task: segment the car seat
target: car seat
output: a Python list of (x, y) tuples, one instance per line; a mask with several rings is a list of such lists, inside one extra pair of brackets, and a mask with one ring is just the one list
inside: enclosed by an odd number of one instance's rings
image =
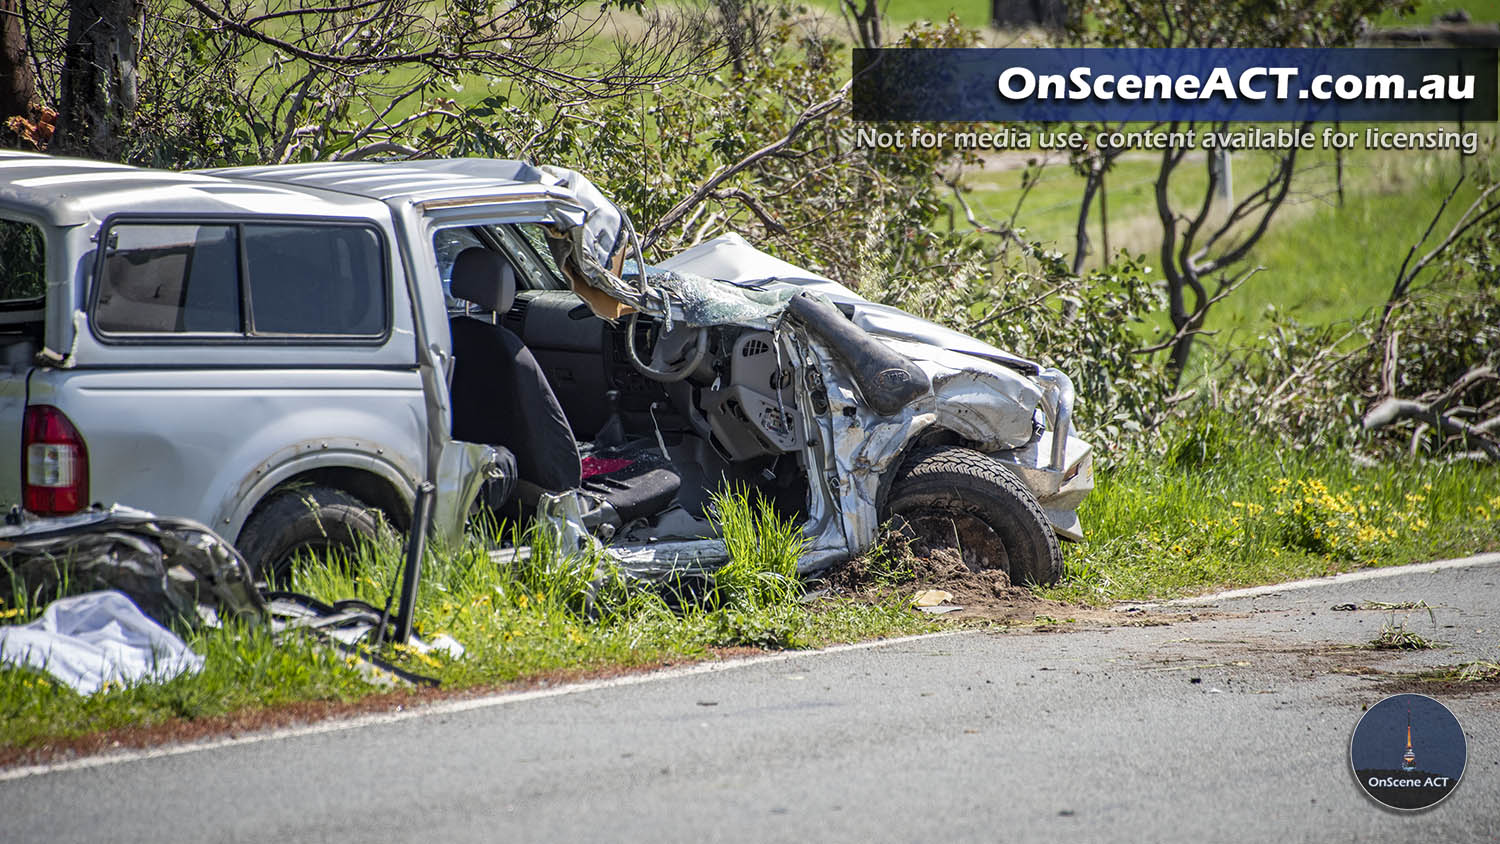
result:
[[(462, 315), (450, 319), (455, 360), (451, 388), (454, 438), (503, 446), (516, 455), (521, 505), (535, 504), (538, 490), (557, 493), (576, 489), (592, 500), (594, 507), (585, 520), (592, 524), (610, 524), (617, 528), (640, 517), (653, 515), (669, 508), (681, 486), (681, 477), (663, 455), (636, 446), (610, 449), (605, 463), (592, 459), (587, 474), (583, 470), (576, 441), (562, 409), (538, 362), (519, 337), (500, 324)], [(450, 295), (498, 315), (510, 310), (516, 294), (516, 270), (505, 256), (480, 246), (463, 250), (454, 261)]]
[[(551, 493), (578, 488), (582, 478), (578, 451), (569, 424), (538, 362), (518, 336), (497, 323), (483, 321), (467, 314), (450, 319), (455, 364), (450, 388), (454, 438), (506, 447), (516, 456), (519, 479)], [(507, 312), (515, 299), (517, 273), (505, 256), (481, 247), (471, 247), (460, 253), (453, 264), (451, 294), (497, 315)]]

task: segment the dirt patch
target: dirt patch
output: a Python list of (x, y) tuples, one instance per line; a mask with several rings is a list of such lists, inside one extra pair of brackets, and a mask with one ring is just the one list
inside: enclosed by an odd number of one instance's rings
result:
[(1500, 691), (1500, 664), (1493, 662), (1478, 662), (1436, 667), (1414, 672), (1381, 672), (1377, 688), (1385, 694), (1416, 693), (1431, 696), (1456, 697), (1468, 697)]
[(1099, 626), (1165, 624), (1189, 618), (1187, 614), (1128, 612), (1089, 607), (1042, 598), (1028, 588), (1013, 584), (1003, 569), (972, 569), (957, 548), (930, 537), (907, 538), (889, 534), (876, 550), (839, 567), (825, 577), (826, 585), (835, 596), (881, 602), (895, 598), (910, 601), (921, 592), (940, 589), (953, 595), (942, 605), (962, 608), (933, 616), (950, 621), (986, 621), (1029, 626), (1041, 632), (1072, 626)]
[(1374, 650), (1360, 645), (1332, 643), (1291, 644), (1269, 637), (1249, 636), (1223, 639), (1187, 638), (1162, 642), (1149, 654), (1138, 654), (1130, 662), (1144, 671), (1180, 678), (1183, 683), (1226, 692), (1240, 691), (1261, 694), (1273, 694), (1291, 684), (1324, 679), (1331, 675), (1343, 675), (1373, 682), (1386, 674), (1383, 665), (1399, 657), (1398, 652)]
[(952, 594), (951, 604), (964, 608), (948, 615), (954, 618), (980, 618), (1012, 622), (1075, 618), (1082, 609), (1039, 597), (1027, 588), (1014, 585), (1004, 571), (993, 569), (974, 571), (969, 568), (956, 550), (950, 547), (930, 547), (918, 544), (913, 549), (911, 588), (914, 592), (924, 590), (942, 590)]
[(1500, 692), (1500, 679), (1477, 681), (1459, 681), (1435, 679), (1418, 674), (1384, 674), (1374, 688), (1384, 694), (1415, 693), (1438, 698), (1468, 698), (1476, 695)]

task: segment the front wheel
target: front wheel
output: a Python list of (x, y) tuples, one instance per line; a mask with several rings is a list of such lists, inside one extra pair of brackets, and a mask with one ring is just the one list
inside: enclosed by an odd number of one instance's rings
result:
[(1039, 503), (1022, 481), (999, 462), (970, 448), (944, 446), (918, 452), (899, 469), (892, 482), (882, 518), (904, 522), (915, 538), (929, 545), (954, 548), (970, 570), (1004, 569), (1014, 584), (1051, 584), (1059, 580), (1064, 569), (1059, 541)]

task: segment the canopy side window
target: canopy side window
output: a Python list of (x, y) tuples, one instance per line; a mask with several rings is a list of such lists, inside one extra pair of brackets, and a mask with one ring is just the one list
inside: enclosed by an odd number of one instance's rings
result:
[(103, 236), (104, 247), (93, 309), (93, 323), (104, 335), (218, 335), (237, 339), (289, 338), (364, 340), (383, 337), (391, 324), (385, 248), (377, 231), (367, 225), (335, 223), (189, 223), (127, 220), (111, 224)]
[(19, 221), (0, 219), (0, 304), (34, 301), (44, 297), (46, 280), (45, 239), (42, 230), (33, 224)]
[(231, 225), (181, 225), (129, 224), (110, 228), (95, 310), (95, 324), (103, 331), (118, 333), (163, 333), (186, 332), (236, 333), (241, 330), (237, 230)]

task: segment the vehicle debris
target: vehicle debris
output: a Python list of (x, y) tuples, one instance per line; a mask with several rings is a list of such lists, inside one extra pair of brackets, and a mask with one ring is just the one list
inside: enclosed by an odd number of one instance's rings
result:
[[(0, 661), (45, 665), (45, 655), (54, 651), (72, 664), (86, 665), (92, 637), (104, 636), (86, 624), (107, 625), (99, 610), (80, 616), (82, 610), (97, 606), (120, 611), (120, 622), (131, 643), (159, 644), (157, 634), (143, 629), (132, 620), (135, 613), (179, 646), (182, 642), (166, 627), (218, 627), (232, 620), (266, 626), (276, 637), (308, 632), (355, 659), (371, 679), (437, 685), (434, 679), (402, 670), (374, 652), (388, 641), (424, 654), (437, 650), (457, 659), (465, 653), (462, 644), (444, 635), (428, 643), (412, 634), (416, 589), (433, 494), (430, 488), (419, 489), (416, 517), (418, 528), (411, 533), (400, 584), (383, 609), (355, 599), (328, 604), (294, 592), (267, 590), (253, 579), (249, 565), (233, 547), (207, 527), (187, 519), (162, 518), (148, 512), (118, 505), (60, 518), (37, 518), (13, 513), (12, 524), (0, 528), (0, 595), (8, 605), (48, 606), (35, 625), (0, 627), (0, 636), (14, 636)], [(80, 590), (95, 595), (116, 595), (120, 601), (93, 599), (78, 604)], [(54, 642), (57, 636), (70, 636), (69, 629), (86, 636), (81, 643)], [(100, 668), (92, 673), (107, 679), (113, 675)], [(105, 646), (105, 653), (124, 650), (122, 646)]]
[(953, 594), (943, 590), (929, 589), (918, 592), (913, 598), (913, 602), (916, 607), (923, 608), (935, 607), (953, 599)]
[(1357, 603), (1349, 602), (1334, 605), (1329, 609), (1336, 611), (1378, 610), (1383, 611), (1426, 609), (1430, 612), (1433, 608), (1423, 600), (1416, 601), (1389, 602), (1381, 601), (1365, 601)]
[(140, 610), (162, 625), (215, 626), (233, 617), (254, 623), (262, 618), (265, 605), (243, 558), (209, 528), (188, 519), (162, 517), (126, 506), (116, 505), (61, 518), (37, 518), (14, 512), (0, 531), (0, 597), (13, 606), (23, 600), (38, 606), (60, 598), (63, 588), (72, 593), (114, 589), (128, 596)]

